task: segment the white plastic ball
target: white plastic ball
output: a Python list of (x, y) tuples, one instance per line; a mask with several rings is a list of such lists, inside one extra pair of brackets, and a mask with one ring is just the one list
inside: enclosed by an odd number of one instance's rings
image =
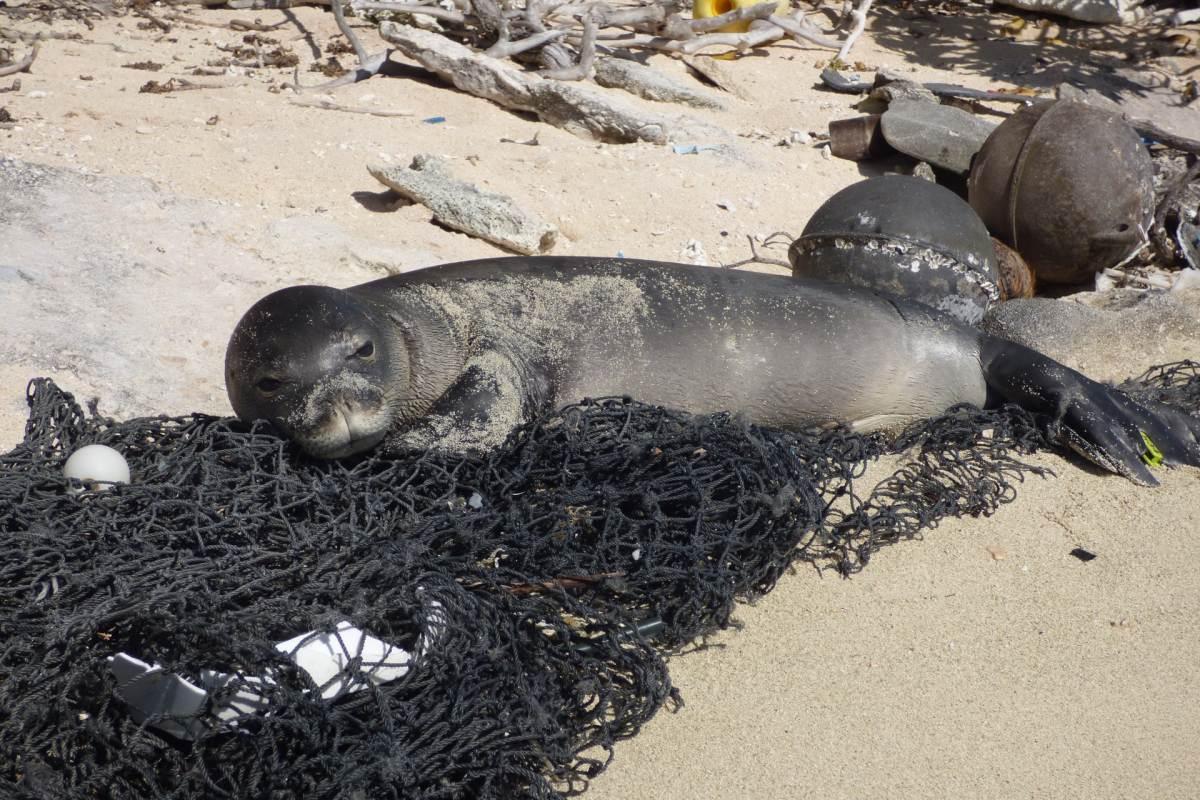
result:
[(120, 452), (108, 446), (93, 444), (80, 448), (71, 455), (64, 466), (64, 477), (77, 479), (85, 483), (92, 482), (107, 482), (98, 484), (97, 489), (109, 489), (107, 483), (130, 483), (130, 472), (127, 462)]

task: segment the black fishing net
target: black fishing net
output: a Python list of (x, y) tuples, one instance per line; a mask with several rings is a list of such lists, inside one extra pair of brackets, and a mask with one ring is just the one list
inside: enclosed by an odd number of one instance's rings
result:
[[(889, 441), (838, 429), (801, 435), (761, 429), (730, 415), (694, 417), (617, 398), (571, 406), (521, 429), (488, 459), (393, 453), (334, 463), (311, 462), (264, 426), (201, 415), (115, 421), (90, 412), (48, 380), (35, 380), (29, 388), (30, 417), (24, 442), (0, 462), (0, 796), (26, 798), (551, 798), (577, 793), (610, 762), (614, 742), (633, 735), (662, 706), (678, 702), (663, 658), (730, 624), (735, 602), (761, 596), (797, 561), (852, 575), (882, 546), (918, 535), (947, 516), (990, 514), (1036, 469), (1019, 458), (1046, 444), (1036, 419), (1017, 408), (986, 412), (960, 406)], [(139, 680), (113, 666), (126, 657), (205, 690), (195, 710), (172, 717), (138, 705)], [(91, 442), (122, 450), (133, 472), (130, 484), (83, 492), (62, 476), (65, 456)], [(1200, 408), (1197, 365), (1183, 363), (1143, 377), (1139, 390), (1193, 409)], [(332, 677), (301, 668), (296, 646), (275, 645), (305, 634), (341, 651), (340, 671)], [(403, 668), (387, 672), (367, 638), (408, 652)], [(891, 459), (883, 482), (865, 484), (863, 472), (880, 457)]]

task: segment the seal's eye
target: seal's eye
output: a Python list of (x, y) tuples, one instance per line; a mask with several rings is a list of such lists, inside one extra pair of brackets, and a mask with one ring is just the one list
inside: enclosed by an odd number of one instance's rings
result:
[(372, 341), (368, 340), (353, 354), (357, 357), (364, 359), (371, 358), (374, 353), (374, 346)]
[(275, 392), (282, 386), (282, 382), (276, 378), (266, 377), (258, 381), (256, 385), (259, 391), (265, 394), (270, 394)]

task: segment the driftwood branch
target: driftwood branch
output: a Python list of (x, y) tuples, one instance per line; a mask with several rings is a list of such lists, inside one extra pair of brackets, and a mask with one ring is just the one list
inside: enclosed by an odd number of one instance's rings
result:
[(352, 0), (352, 7), (356, 12), (363, 11), (386, 11), (405, 14), (415, 15), (419, 14), (429, 16), (440, 21), (453, 24), (464, 25), (475, 18), (467, 15), (460, 11), (419, 3), (395, 2), (377, 2), (370, 0)]
[(740, 51), (767, 44), (783, 38), (787, 34), (784, 30), (768, 23), (757, 20), (748, 32), (740, 33), (711, 33), (684, 40), (672, 39), (659, 36), (636, 35), (619, 37), (607, 40), (606, 44), (619, 47), (649, 49), (686, 54), (694, 54), (711, 47), (718, 47)]
[(592, 77), (594, 63), (596, 56), (596, 47), (597, 25), (594, 18), (589, 17), (584, 20), (584, 28), (581, 42), (579, 48), (579, 60), (574, 66), (560, 69), (542, 71), (542, 76), (548, 78), (573, 81), (586, 79)]
[(804, 22), (803, 18), (797, 19), (772, 15), (766, 19), (772, 24), (783, 29), (795, 39), (806, 41), (817, 46), (832, 49), (840, 49), (842, 45), (838, 41), (828, 38)]
[(21, 60), (5, 66), (0, 66), (0, 77), (6, 76), (28, 71), (39, 53), (40, 47), (40, 43), (35, 43), (28, 54)]
[(485, 52), (489, 56), (500, 59), (510, 57), (537, 48), (566, 36), (568, 32), (566, 28), (537, 32), (519, 41), (499, 41)]
[(351, 44), (358, 60), (358, 68), (334, 80), (315, 86), (304, 86), (299, 79), (299, 67), (295, 70), (292, 83), (284, 85), (297, 92), (314, 91), (325, 91), (342, 86), (361, 82), (379, 73), (388, 62), (390, 53), (386, 50), (373, 54), (368, 53), (357, 34), (350, 26), (346, 20), (343, 7), (344, 0), (331, 0), (332, 9), (339, 29)]
[(367, 107), (360, 107), (338, 104), (324, 98), (291, 97), (290, 103), (298, 106), (328, 110), (365, 114), (382, 117), (407, 117), (414, 116), (413, 112), (401, 110), (375, 109)]
[(730, 138), (725, 132), (694, 120), (649, 112), (630, 102), (591, 86), (565, 83), (522, 71), (507, 63), (477, 52), (435, 33), (386, 21), (380, 28), (381, 35), (405, 55), (464, 92), (492, 101), (506, 108), (535, 113), (544, 121), (578, 135), (614, 143), (645, 141), (661, 144), (684, 137), (722, 140)]
[(867, 14), (874, 0), (860, 0), (858, 7), (851, 11), (850, 15), (853, 25), (837, 55), (838, 60), (844, 60), (848, 55), (850, 50), (865, 29)]

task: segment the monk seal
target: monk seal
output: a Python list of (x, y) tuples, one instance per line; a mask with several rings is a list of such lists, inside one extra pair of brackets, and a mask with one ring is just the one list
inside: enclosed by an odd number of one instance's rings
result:
[(638, 260), (547, 256), (494, 258), (425, 268), (344, 289), (308, 285), (283, 288), (259, 300), (238, 322), (226, 351), (226, 381), (230, 402), (239, 418), (268, 420), (315, 458), (339, 458), (363, 452), (385, 441), (386, 447), (485, 451), (501, 443), (514, 427), (547, 409), (591, 397), (622, 396), (696, 413), (739, 411), (756, 423), (790, 430), (839, 421), (862, 431), (898, 427), (964, 402), (984, 407), (1008, 401), (1049, 416), (1067, 443), (1101, 466), (1144, 484), (1157, 483), (1146, 464), (1147, 437), (1169, 463), (1200, 464), (1200, 421), (1167, 407), (1143, 405), (1024, 346), (987, 335), (925, 305), (864, 288), (805, 279)]

